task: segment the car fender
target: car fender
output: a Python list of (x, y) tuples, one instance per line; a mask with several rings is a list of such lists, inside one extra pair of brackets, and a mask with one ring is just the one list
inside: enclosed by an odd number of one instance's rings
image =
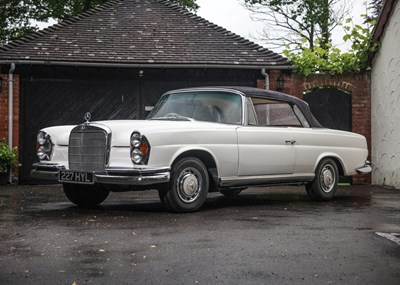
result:
[[(201, 146), (192, 147), (188, 146), (183, 146), (176, 150), (176, 151), (171, 158), (169, 164), (172, 168), (172, 166), (179, 158), (190, 155), (190, 153), (199, 152), (204, 152), (211, 156), (216, 166), (218, 173), (219, 173), (218, 169), (221, 167), (217, 158), (208, 148)], [(199, 159), (203, 161), (201, 155), (200, 157), (196, 155)]]
[(326, 158), (332, 158), (339, 162), (339, 165), (337, 165), (340, 173), (342, 169), (343, 171), (343, 173), (347, 173), (347, 170), (342, 158), (337, 154), (332, 152), (324, 152), (319, 155), (314, 166), (314, 172), (321, 161)]
[(39, 131), (43, 131), (49, 134), (51, 138), (53, 144), (58, 145), (64, 146), (68, 146), (69, 142), (69, 138), (71, 130), (76, 126), (72, 125), (65, 125), (67, 126), (62, 126), (50, 127), (42, 129)]

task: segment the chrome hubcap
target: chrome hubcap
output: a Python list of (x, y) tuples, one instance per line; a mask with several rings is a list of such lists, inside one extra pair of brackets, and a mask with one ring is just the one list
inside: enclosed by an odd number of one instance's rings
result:
[(196, 200), (200, 193), (202, 186), (202, 179), (200, 173), (194, 168), (189, 167), (183, 170), (180, 174), (178, 178), (177, 184), (178, 190), (178, 195), (181, 200), (186, 203), (190, 203)]
[(321, 171), (320, 179), (320, 183), (323, 191), (326, 193), (328, 193), (333, 190), (336, 180), (335, 174), (335, 170), (333, 166), (328, 164), (329, 165), (325, 165)]

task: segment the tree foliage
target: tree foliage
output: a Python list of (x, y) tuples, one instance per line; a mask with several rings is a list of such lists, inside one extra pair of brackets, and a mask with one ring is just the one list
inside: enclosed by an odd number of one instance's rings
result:
[(196, 0), (169, 0), (169, 1), (178, 5), (190, 11), (195, 11), (200, 7), (196, 4)]
[[(33, 24), (33, 21), (45, 22), (50, 19), (63, 20), (84, 12), (98, 5), (106, 3), (109, 0), (66, 0), (62, 1), (58, 0), (0, 0), (0, 44), (4, 44), (10, 41), (32, 32), (38, 30), (37, 25)], [(195, 0), (167, 0), (169, 1), (191, 11), (195, 11), (199, 8)]]
[(245, 0), (248, 9), (252, 11), (255, 19), (262, 21), (267, 25), (263, 35), (266, 40), (266, 44), (271, 47), (281, 48), (288, 45), (291, 50), (309, 48), (314, 51), (316, 41), (324, 50), (328, 47), (331, 41), (331, 31), (343, 21), (348, 13), (348, 6), (346, 1), (338, 0)]
[(378, 18), (384, 2), (384, 0), (370, 0), (369, 2), (369, 6), (372, 11), (371, 16), (367, 19), (371, 20), (375, 19), (376, 21)]
[[(269, 43), (281, 48), (285, 48), (284, 53), (294, 64), (296, 72), (305, 76), (318, 72), (331, 74), (358, 73), (366, 71), (369, 67), (368, 57), (369, 53), (374, 51), (378, 48), (377, 44), (371, 47), (372, 29), (377, 20), (362, 14), (365, 20), (364, 25), (354, 25), (351, 19), (346, 19), (349, 10), (348, 1), (344, 0), (244, 0), (248, 7), (259, 16), (258, 19), (264, 21), (266, 25), (265, 37)], [(346, 33), (343, 40), (350, 43), (350, 48), (347, 52), (343, 52), (334, 46), (331, 39), (332, 30), (341, 25)], [(379, 12), (382, 0), (374, 1), (370, 0), (375, 17)]]
[[(33, 12), (28, 5), (20, 5), (20, 0), (0, 0), (0, 44), (4, 43), (9, 39), (17, 38), (23, 35), (31, 32), (36, 29), (30, 25), (29, 19), (34, 16)], [(26, 15), (23, 17), (20, 15)]]
[(293, 63), (295, 67), (295, 72), (307, 76), (318, 72), (332, 74), (359, 73), (367, 71), (369, 66), (368, 56), (370, 52), (374, 52), (379, 48), (379, 44), (371, 44), (372, 34), (372, 27), (376, 24), (376, 20), (372, 20), (368, 21), (366, 26), (357, 25), (353, 25), (352, 19), (347, 19), (345, 22), (344, 29), (346, 30), (346, 34), (343, 38), (344, 41), (351, 43), (351, 47), (348, 52), (342, 52), (339, 48), (334, 48), (329, 45), (328, 48), (322, 48), (320, 45), (316, 44), (317, 47), (313, 50), (307, 47), (303, 48), (301, 52), (297, 52), (286, 49), (284, 53)]

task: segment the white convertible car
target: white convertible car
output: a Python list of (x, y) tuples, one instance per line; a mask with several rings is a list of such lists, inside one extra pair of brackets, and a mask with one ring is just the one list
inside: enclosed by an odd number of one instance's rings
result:
[(353, 133), (323, 128), (312, 115), (307, 103), (297, 98), (276, 92), (246, 87), (212, 87), (175, 90), (164, 94), (146, 119), (90, 122), (90, 113), (85, 114), (85, 122), (77, 126), (60, 126), (41, 129), (37, 137), (39, 162), (33, 165), (32, 177), (57, 180), (63, 184), (64, 192), (70, 201), (82, 207), (93, 207), (104, 201), (111, 191), (121, 191), (157, 189), (161, 200), (166, 209), (176, 212), (190, 212), (198, 210), (205, 202), (208, 192), (218, 191), (225, 195), (236, 195), (247, 187), (256, 185), (287, 184), (304, 184), (308, 194), (314, 200), (328, 200), (334, 198), (339, 176), (370, 172), (371, 168), (367, 159), (368, 153), (366, 140), (363, 136)]

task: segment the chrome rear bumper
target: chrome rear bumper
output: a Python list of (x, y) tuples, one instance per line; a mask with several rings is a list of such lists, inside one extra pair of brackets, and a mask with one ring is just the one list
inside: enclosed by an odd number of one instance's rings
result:
[(364, 166), (357, 169), (356, 168), (357, 173), (362, 174), (370, 173), (372, 170), (371, 166), (371, 162), (367, 160), (368, 161), (366, 161)]

